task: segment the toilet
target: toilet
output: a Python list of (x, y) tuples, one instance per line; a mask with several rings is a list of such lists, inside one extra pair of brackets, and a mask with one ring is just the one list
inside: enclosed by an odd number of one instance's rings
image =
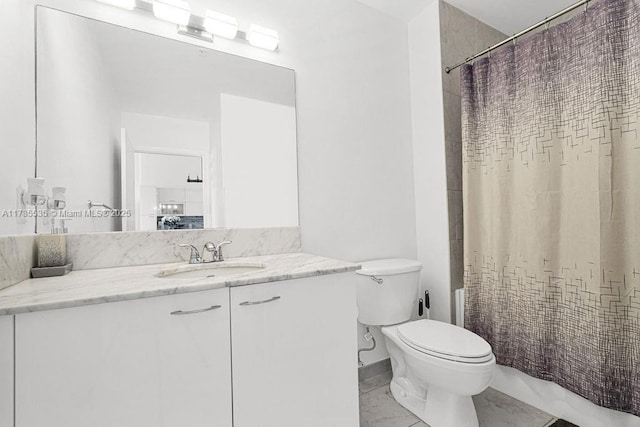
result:
[(496, 362), (490, 345), (481, 337), (463, 328), (440, 321), (425, 319), (409, 321), (413, 317), (417, 317), (421, 262), (397, 258), (362, 262), (362, 269), (356, 272), (358, 315), (359, 322), (368, 326), (381, 326), (391, 361), (393, 373), (390, 389), (396, 401), (432, 427), (478, 427), (476, 411), (471, 397), (484, 391), (489, 385), (493, 377)]

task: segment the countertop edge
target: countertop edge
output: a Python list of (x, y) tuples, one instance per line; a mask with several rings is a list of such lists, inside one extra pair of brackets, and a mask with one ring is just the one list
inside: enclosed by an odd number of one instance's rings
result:
[(341, 267), (319, 269), (312, 271), (295, 272), (255, 278), (239, 278), (217, 283), (188, 283), (174, 287), (147, 291), (136, 291), (125, 293), (87, 298), (71, 299), (63, 301), (55, 301), (44, 303), (32, 303), (0, 310), (0, 316), (7, 316), (34, 312), (77, 307), (123, 301), (193, 292), (236, 287), (258, 284), (275, 282), (351, 272), (361, 269), (359, 264), (352, 264)]

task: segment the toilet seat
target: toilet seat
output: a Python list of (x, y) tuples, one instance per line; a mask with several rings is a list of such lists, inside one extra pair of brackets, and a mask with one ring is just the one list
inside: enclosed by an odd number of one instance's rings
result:
[(481, 337), (463, 328), (446, 323), (432, 320), (419, 320), (399, 325), (397, 329), (399, 339), (411, 348), (424, 354), (452, 361), (466, 363), (483, 363), (489, 361), (494, 357), (490, 345)]

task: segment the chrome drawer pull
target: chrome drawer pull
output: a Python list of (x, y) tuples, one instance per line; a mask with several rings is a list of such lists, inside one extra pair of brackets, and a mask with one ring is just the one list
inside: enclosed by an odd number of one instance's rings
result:
[(271, 298), (266, 300), (252, 302), (246, 301), (239, 304), (240, 306), (244, 306), (257, 305), (272, 302), (280, 299), (282, 297), (278, 296), (275, 296)]
[(221, 305), (215, 305), (210, 307), (201, 309), (191, 310), (186, 311), (180, 310), (171, 312), (170, 314), (173, 315), (184, 315), (201, 313), (221, 308)]

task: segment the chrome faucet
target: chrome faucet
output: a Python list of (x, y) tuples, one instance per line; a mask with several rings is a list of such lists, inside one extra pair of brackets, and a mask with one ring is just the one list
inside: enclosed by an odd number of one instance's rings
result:
[[(211, 242), (207, 242), (204, 246), (203, 251), (203, 262), (216, 262), (217, 254), (217, 250), (215, 244)], [(211, 253), (211, 261), (204, 261), (204, 255), (205, 251)]]
[[(190, 244), (179, 244), (180, 247), (190, 248), (191, 252), (190, 255), (189, 264), (199, 264), (217, 262), (225, 261), (224, 260), (222, 249), (224, 245), (232, 243), (232, 241), (224, 241), (216, 245), (211, 242), (207, 242), (204, 246), (202, 252), (202, 256), (196, 247)], [(205, 251), (211, 253), (211, 261), (204, 261), (204, 255)]]
[(218, 262), (224, 261), (223, 253), (221, 248), (225, 245), (230, 244), (233, 242), (228, 240), (222, 242), (217, 245), (215, 245), (215, 261)]
[(179, 244), (180, 247), (189, 248), (190, 248), (191, 252), (190, 253), (189, 264), (200, 264), (202, 263), (202, 259), (198, 250), (196, 247), (190, 244)]

